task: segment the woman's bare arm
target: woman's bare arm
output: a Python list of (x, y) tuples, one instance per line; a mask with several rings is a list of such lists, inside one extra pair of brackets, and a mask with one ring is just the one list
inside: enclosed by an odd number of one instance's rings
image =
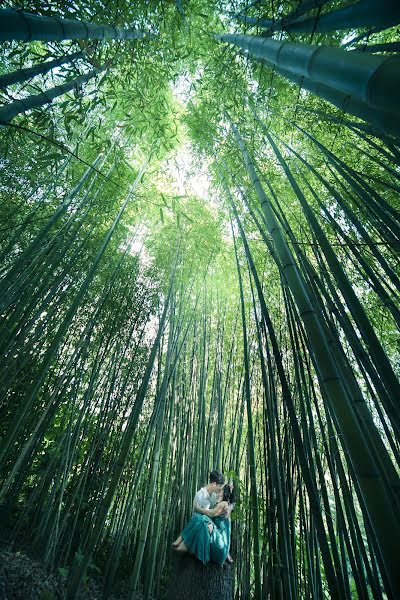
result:
[(227, 506), (229, 507), (226, 508), (226, 512), (224, 516), (224, 517), (229, 519), (231, 516), (232, 511), (234, 508), (235, 504), (234, 503)]
[(225, 512), (226, 508), (223, 504), (221, 507), (222, 502), (216, 506), (216, 507), (212, 509), (208, 509), (200, 507), (199, 507), (196, 503), (194, 507), (195, 511), (205, 515), (211, 518), (218, 516)]
[(197, 513), (203, 514), (211, 518), (215, 516), (215, 509), (208, 509), (200, 507), (196, 504), (195, 504), (194, 508)]

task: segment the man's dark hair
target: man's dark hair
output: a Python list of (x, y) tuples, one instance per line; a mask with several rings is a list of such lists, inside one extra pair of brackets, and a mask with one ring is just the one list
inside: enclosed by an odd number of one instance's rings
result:
[(213, 470), (210, 474), (209, 481), (210, 479), (210, 483), (217, 483), (218, 485), (222, 485), (224, 482), (224, 477), (222, 473), (218, 470)]
[(231, 504), (235, 503), (235, 492), (234, 487), (231, 491), (229, 484), (225, 484), (223, 490), (223, 501), (227, 501), (230, 505)]

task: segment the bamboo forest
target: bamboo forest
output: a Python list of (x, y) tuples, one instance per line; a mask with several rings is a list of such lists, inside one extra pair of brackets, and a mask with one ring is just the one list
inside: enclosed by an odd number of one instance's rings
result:
[[(400, 599), (400, 3), (396, 0), (3, 0), (0, 4), (0, 416), (0, 600), (262, 600), (396, 600)], [(222, 473), (225, 487), (235, 492), (226, 562), (202, 564), (187, 548), (181, 553), (172, 545), (196, 512), (197, 491), (214, 489), (212, 472)], [(198, 523), (211, 523), (208, 545), (212, 546), (213, 520), (197, 512)]]

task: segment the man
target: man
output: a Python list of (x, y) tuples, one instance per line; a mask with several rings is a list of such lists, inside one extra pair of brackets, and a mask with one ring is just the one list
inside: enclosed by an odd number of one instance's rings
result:
[(208, 485), (202, 488), (196, 493), (193, 504), (193, 514), (196, 512), (203, 514), (211, 518), (221, 515), (225, 509), (216, 507), (218, 496), (222, 491), (224, 487), (224, 478), (222, 473), (216, 469), (210, 473)]
[[(224, 478), (222, 473), (217, 470), (213, 470), (210, 474), (208, 485), (198, 490), (195, 496), (193, 504), (193, 517), (197, 512), (210, 518), (211, 518), (223, 515), (225, 513), (226, 509), (224, 505), (215, 506), (217, 502), (217, 494), (221, 493), (224, 487)], [(172, 546), (176, 549), (183, 552), (188, 551), (181, 535), (173, 542)], [(208, 522), (208, 528), (211, 535), (212, 532), (213, 524)]]

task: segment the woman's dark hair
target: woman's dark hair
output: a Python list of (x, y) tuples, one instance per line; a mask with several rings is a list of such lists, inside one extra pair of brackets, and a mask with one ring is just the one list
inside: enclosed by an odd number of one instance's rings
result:
[(233, 504), (235, 501), (235, 493), (234, 488), (231, 490), (228, 484), (225, 484), (223, 490), (223, 501), (227, 501), (229, 504)]
[(217, 470), (213, 470), (210, 474), (210, 479), (209, 477), (210, 483), (217, 483), (218, 485), (222, 485), (224, 482), (224, 477), (221, 471)]

